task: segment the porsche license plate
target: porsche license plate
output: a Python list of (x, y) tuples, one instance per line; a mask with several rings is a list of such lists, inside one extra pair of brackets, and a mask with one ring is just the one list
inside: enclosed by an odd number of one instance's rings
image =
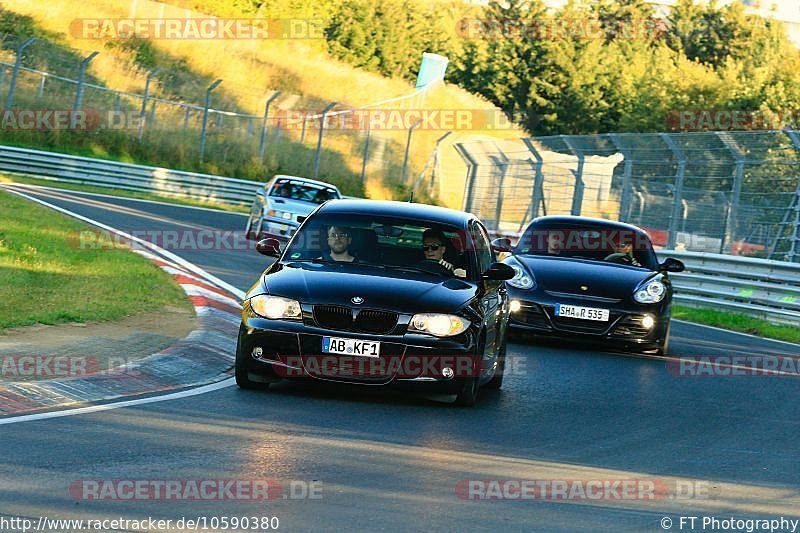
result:
[(605, 309), (568, 305), (560, 304), (556, 304), (555, 309), (555, 315), (559, 317), (572, 318), (587, 320), (602, 321), (608, 322), (609, 318), (609, 310)]
[(322, 342), (322, 349), (323, 353), (353, 355), (365, 357), (379, 357), (380, 351), (380, 342), (367, 341), (352, 339), (329, 337), (323, 337)]

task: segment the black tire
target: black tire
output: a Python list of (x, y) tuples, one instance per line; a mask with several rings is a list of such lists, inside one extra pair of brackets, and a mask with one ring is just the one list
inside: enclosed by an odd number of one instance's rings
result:
[(479, 377), (470, 377), (468, 378), (460, 378), (461, 385), (457, 394), (454, 404), (460, 406), (469, 407), (474, 406), (477, 400), (479, 389)]
[(497, 368), (495, 373), (491, 380), (483, 386), (487, 389), (500, 390), (502, 386), (504, 375), (507, 341), (508, 340), (504, 339), (498, 354)]
[(237, 346), (234, 369), (234, 374), (236, 383), (240, 388), (252, 390), (267, 390), (270, 384), (268, 383), (255, 382), (249, 379), (247, 365), (249, 355), (245, 353)]

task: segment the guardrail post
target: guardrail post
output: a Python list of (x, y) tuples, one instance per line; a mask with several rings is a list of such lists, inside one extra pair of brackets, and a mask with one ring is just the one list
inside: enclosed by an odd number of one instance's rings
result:
[(404, 158), (401, 173), (401, 181), (404, 185), (406, 183), (406, 179), (408, 163), (411, 140), (414, 129), (422, 123), (422, 119), (418, 119), (409, 127), (407, 137), (407, 142), (406, 142)]
[(578, 150), (567, 136), (561, 135), (561, 138), (572, 154), (578, 158), (578, 163), (576, 171), (572, 171), (575, 178), (575, 183), (574, 187), (573, 200), (571, 208), (571, 215), (575, 216), (579, 216), (581, 213), (584, 191), (583, 172), (584, 168), (585, 158), (582, 151)]
[(336, 104), (336, 102), (331, 102), (321, 111), (320, 123), (317, 146), (314, 158), (314, 166), (313, 173), (314, 179), (317, 179), (319, 171), (322, 143), (326, 120), (326, 115)]
[(12, 109), (14, 104), (15, 91), (18, 75), (21, 65), (23, 52), (26, 48), (37, 40), (34, 36), (26, 40), (17, 48), (15, 61), (10, 82), (9, 89), (6, 101), (5, 109)]
[(673, 207), (672, 216), (669, 225), (668, 242), (666, 248), (674, 251), (676, 242), (678, 226), (683, 197), (683, 190), (686, 167), (688, 160), (680, 148), (675, 143), (669, 134), (663, 133), (658, 134), (673, 153), (677, 161), (677, 169), (675, 177), (674, 190)]
[(211, 102), (211, 92), (224, 80), (220, 79), (216, 79), (207, 89), (204, 104), (199, 151), (199, 158), (202, 163), (204, 158), (206, 143), (206, 138), (207, 124), (210, 104)]
[(265, 154), (267, 139), (267, 135), (269, 112), (271, 104), (281, 93), (281, 91), (276, 91), (266, 100), (260, 137), (259, 152), (259, 160), (263, 162)]
[(146, 78), (144, 92), (142, 99), (142, 103), (140, 112), (140, 116), (138, 136), (139, 141), (141, 141), (145, 127), (146, 115), (150, 84), (152, 79), (160, 70), (158, 67), (149, 72)]
[(633, 163), (633, 159), (630, 150), (626, 149), (619, 134), (612, 133), (607, 135), (616, 148), (623, 154), (624, 162), (622, 192), (620, 202), (620, 207), (619, 220), (627, 223), (630, 217), (632, 190), (631, 182)]
[(367, 122), (367, 128), (365, 141), (363, 155), (361, 173), (360, 177), (362, 185), (365, 186), (366, 167), (368, 160), (369, 149), (371, 136), (371, 122), (369, 119)]
[(732, 251), (733, 241), (735, 237), (736, 225), (738, 221), (738, 211), (744, 176), (745, 157), (745, 153), (738, 145), (730, 134), (726, 132), (719, 132), (716, 134), (729, 150), (736, 163), (730, 206), (725, 223), (725, 230), (722, 236), (722, 242), (720, 248), (720, 253), (724, 253), (727, 246), (729, 254)]
[(464, 202), (462, 210), (466, 212), (471, 212), (474, 193), (474, 187), (477, 175), (478, 164), (466, 148), (463, 143), (454, 144), (454, 147), (467, 165), (467, 174), (465, 182)]
[[(95, 51), (81, 61), (79, 77), (77, 83), (76, 96), (73, 108), (75, 112), (81, 110), (83, 103), (84, 85), (87, 66), (94, 57), (100, 53)], [(76, 113), (73, 113), (71, 117), (71, 128), (74, 129), (77, 124), (77, 118)]]
[[(529, 210), (531, 220), (539, 217), (539, 206), (542, 205), (542, 214), (546, 215), (546, 210), (544, 202), (544, 197), (543, 184), (544, 180), (543, 173), (543, 160), (541, 156), (530, 138), (521, 139), (535, 160), (534, 169), (534, 181), (531, 200), (531, 205)], [(524, 218), (520, 227), (520, 232), (525, 222)]]

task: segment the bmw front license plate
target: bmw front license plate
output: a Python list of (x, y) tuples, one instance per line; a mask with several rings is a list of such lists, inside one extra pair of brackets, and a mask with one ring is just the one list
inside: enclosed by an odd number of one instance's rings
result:
[(379, 358), (380, 348), (380, 342), (367, 341), (352, 339), (329, 337), (323, 337), (322, 344), (322, 349), (323, 353), (340, 354)]
[(609, 321), (609, 310), (607, 309), (593, 308), (560, 304), (556, 304), (555, 309), (555, 315), (559, 317), (572, 318), (587, 320), (602, 321)]

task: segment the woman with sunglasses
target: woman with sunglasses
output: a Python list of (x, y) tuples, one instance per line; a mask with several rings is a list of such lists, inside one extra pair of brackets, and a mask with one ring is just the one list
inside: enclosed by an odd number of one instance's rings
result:
[(451, 263), (445, 260), (444, 257), (447, 247), (446, 246), (447, 239), (440, 231), (433, 229), (428, 229), (423, 232), (422, 248), (426, 261), (435, 261), (455, 276), (460, 277), (466, 277), (466, 271), (461, 268), (457, 268)]

